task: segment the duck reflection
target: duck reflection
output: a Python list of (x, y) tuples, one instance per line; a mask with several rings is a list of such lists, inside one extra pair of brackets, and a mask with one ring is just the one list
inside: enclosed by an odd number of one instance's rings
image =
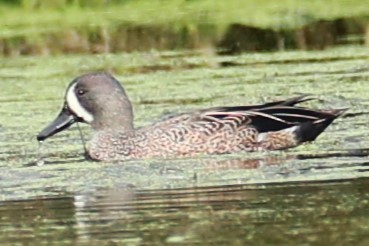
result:
[[(368, 203), (364, 202), (368, 197), (368, 179), (358, 179), (353, 181), (308, 182), (261, 185), (244, 184), (236, 185), (197, 187), (176, 189), (160, 189), (140, 190), (130, 185), (65, 194), (52, 198), (38, 198), (33, 200), (5, 202), (0, 203), (1, 230), (0, 241), (12, 244), (45, 244), (56, 243), (74, 245), (93, 244), (115, 245), (128, 244), (161, 244), (177, 242), (193, 243), (207, 241), (216, 243), (220, 240), (244, 240), (250, 236), (257, 238), (261, 245), (274, 238), (288, 238), (289, 228), (295, 228), (294, 232), (303, 235), (307, 230), (309, 235), (319, 235), (322, 231), (331, 235), (346, 235), (348, 225), (351, 229), (366, 228), (369, 214), (362, 211), (368, 211)], [(335, 226), (333, 230), (317, 222), (316, 213)], [(358, 212), (362, 218), (354, 223), (347, 223), (347, 217), (357, 218)]]
[(292, 160), (296, 159), (296, 156), (292, 155), (288, 156), (269, 156), (257, 158), (248, 159), (236, 158), (238, 159), (217, 160), (211, 159), (203, 161), (204, 165), (208, 170), (212, 170), (214, 171), (218, 170), (237, 169), (256, 169), (264, 166), (277, 165), (281, 164), (290, 160)]

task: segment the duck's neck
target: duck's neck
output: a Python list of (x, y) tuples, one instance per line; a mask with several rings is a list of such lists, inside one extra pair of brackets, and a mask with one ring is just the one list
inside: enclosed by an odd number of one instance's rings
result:
[(134, 130), (133, 119), (134, 117), (131, 103), (127, 100), (123, 99), (117, 105), (117, 101), (112, 100), (111, 102), (105, 102), (106, 108), (102, 110), (98, 110), (95, 115), (94, 119), (91, 124), (92, 128), (97, 131), (102, 131), (107, 130), (120, 131), (129, 132)]

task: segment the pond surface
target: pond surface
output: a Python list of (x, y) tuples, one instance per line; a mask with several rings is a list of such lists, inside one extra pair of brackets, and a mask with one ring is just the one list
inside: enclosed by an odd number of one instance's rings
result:
[[(290, 245), (303, 244), (367, 245), (369, 241), (369, 161), (368, 113), (369, 97), (369, 53), (367, 48), (346, 47), (323, 51), (305, 52), (255, 53), (236, 56), (215, 56), (209, 51), (119, 54), (112, 55), (0, 58), (0, 111), (0, 208), (1, 228), (0, 243), (30, 243), (100, 244), (195, 243), (270, 244)], [(62, 105), (64, 91), (71, 80), (82, 73), (104, 69), (111, 72), (121, 81), (133, 103), (137, 126), (148, 124), (164, 114), (214, 106), (251, 104), (286, 98), (302, 93), (313, 93), (318, 100), (306, 102), (306, 106), (317, 108), (350, 108), (346, 115), (338, 119), (315, 142), (285, 151), (237, 154), (218, 156), (200, 156), (196, 158), (163, 160), (157, 159), (111, 163), (88, 162), (84, 160), (82, 143), (76, 126), (46, 141), (40, 147), (35, 137), (42, 128), (53, 119)], [(89, 134), (89, 127), (81, 126), (86, 139)], [(37, 165), (37, 160), (42, 157), (45, 165)]]

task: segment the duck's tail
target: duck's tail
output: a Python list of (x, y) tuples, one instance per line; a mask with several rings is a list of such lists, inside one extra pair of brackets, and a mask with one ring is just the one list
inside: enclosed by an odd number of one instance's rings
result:
[(314, 121), (310, 121), (304, 122), (302, 123), (297, 126), (294, 133), (295, 135), (296, 140), (300, 143), (314, 141), (332, 122), (338, 117), (344, 113), (348, 109), (339, 109), (337, 110), (333, 110), (325, 112), (326, 113), (326, 117)]
[[(335, 119), (344, 113), (348, 109), (340, 109), (338, 110), (334, 110), (319, 112), (320, 117), (313, 120), (301, 121), (294, 124), (288, 127), (275, 131), (264, 131), (259, 133), (258, 138), (258, 142), (260, 143), (261, 149), (275, 150), (279, 150), (294, 147), (302, 143), (314, 141)], [(295, 114), (296, 119), (299, 119), (304, 115), (300, 116), (296, 116)], [(291, 115), (285, 115), (282, 117), (291, 117)]]

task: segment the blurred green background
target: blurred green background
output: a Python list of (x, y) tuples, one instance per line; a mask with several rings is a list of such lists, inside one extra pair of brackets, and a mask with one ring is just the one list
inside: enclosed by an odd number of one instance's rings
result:
[(361, 0), (296, 0), (230, 0), (226, 1), (208, 0), (49, 0), (0, 0), (0, 54), (9, 55), (74, 53), (96, 53), (159, 50), (214, 48), (221, 53), (235, 53), (249, 50), (256, 51), (294, 49), (321, 49), (328, 46), (346, 44), (368, 44), (369, 28), (369, 3)]

